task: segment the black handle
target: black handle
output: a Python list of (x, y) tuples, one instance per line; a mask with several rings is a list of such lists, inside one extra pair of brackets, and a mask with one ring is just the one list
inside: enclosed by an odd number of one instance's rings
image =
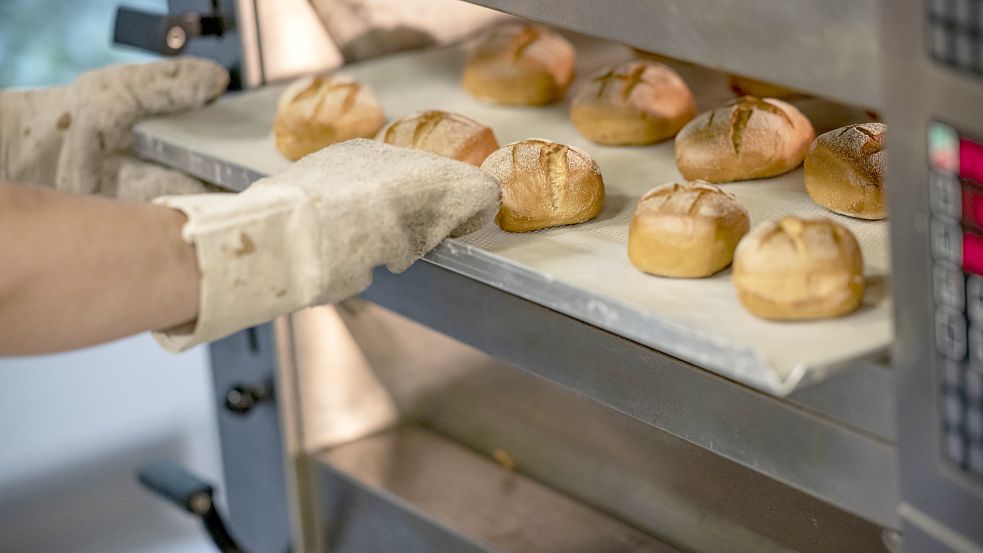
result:
[(207, 532), (221, 553), (245, 553), (238, 545), (228, 531), (224, 522), (215, 507), (213, 499), (213, 486), (190, 473), (183, 467), (171, 461), (161, 461), (146, 466), (138, 472), (138, 480), (147, 488), (176, 506), (200, 518)]
[(222, 36), (225, 31), (225, 20), (216, 13), (209, 15), (203, 15), (196, 12), (188, 12), (177, 15), (156, 14), (125, 7), (118, 7), (115, 18), (113, 42), (165, 55), (176, 55), (182, 52), (193, 38), (203, 36)]

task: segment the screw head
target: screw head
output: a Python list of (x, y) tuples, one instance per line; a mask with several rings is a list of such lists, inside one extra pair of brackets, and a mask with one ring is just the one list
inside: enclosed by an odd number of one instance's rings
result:
[(187, 41), (187, 32), (180, 26), (176, 25), (167, 30), (165, 42), (168, 47), (173, 50), (179, 50), (183, 48)]

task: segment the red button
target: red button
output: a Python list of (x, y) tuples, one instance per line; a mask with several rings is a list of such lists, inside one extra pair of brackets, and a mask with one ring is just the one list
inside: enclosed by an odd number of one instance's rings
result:
[(977, 234), (966, 232), (963, 237), (963, 269), (968, 272), (983, 275), (983, 237)]
[(983, 183), (983, 145), (974, 142), (963, 138), (960, 139), (959, 158), (959, 173), (961, 177), (973, 180), (979, 183)]

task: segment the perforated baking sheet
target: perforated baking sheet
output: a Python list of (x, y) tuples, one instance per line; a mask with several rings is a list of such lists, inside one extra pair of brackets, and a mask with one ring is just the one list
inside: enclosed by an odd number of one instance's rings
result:
[[(885, 222), (867, 222), (834, 215), (811, 203), (804, 190), (801, 169), (777, 178), (723, 185), (749, 209), (753, 225), (790, 213), (832, 217), (853, 230), (864, 252), (867, 293), (860, 311), (837, 320), (784, 323), (762, 321), (746, 312), (736, 298), (728, 270), (710, 278), (694, 280), (660, 278), (642, 274), (629, 264), (626, 254), (628, 224), (637, 198), (654, 186), (681, 178), (675, 167), (672, 141), (649, 147), (608, 147), (595, 145), (580, 136), (569, 122), (566, 103), (543, 108), (502, 107), (479, 103), (466, 94), (458, 84), (466, 47), (457, 47), (401, 54), (351, 66), (344, 71), (369, 84), (380, 98), (390, 118), (431, 108), (460, 112), (491, 126), (502, 144), (529, 137), (541, 137), (581, 147), (592, 155), (601, 168), (607, 192), (604, 208), (594, 222), (524, 234), (506, 234), (493, 225), (461, 239), (446, 240), (427, 260), (778, 396), (859, 359), (884, 353), (892, 338), (891, 309), (888, 294), (887, 228)], [(138, 127), (138, 152), (147, 157), (190, 172), (212, 182), (238, 190), (259, 176), (279, 172), (289, 164), (273, 147), (270, 130), (280, 85), (227, 97), (198, 112), (142, 122)], [(724, 74), (681, 64), (676, 67), (695, 93), (700, 112), (732, 99)], [(628, 48), (578, 37), (578, 81), (606, 64), (633, 57)], [(866, 119), (862, 112), (812, 99), (796, 102), (820, 131)]]

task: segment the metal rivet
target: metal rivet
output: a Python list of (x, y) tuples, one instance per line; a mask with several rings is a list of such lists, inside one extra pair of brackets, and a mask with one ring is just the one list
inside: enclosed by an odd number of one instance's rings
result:
[(174, 50), (180, 50), (185, 44), (187, 40), (187, 35), (185, 30), (179, 26), (174, 26), (169, 29), (166, 35), (166, 43), (168, 47)]

